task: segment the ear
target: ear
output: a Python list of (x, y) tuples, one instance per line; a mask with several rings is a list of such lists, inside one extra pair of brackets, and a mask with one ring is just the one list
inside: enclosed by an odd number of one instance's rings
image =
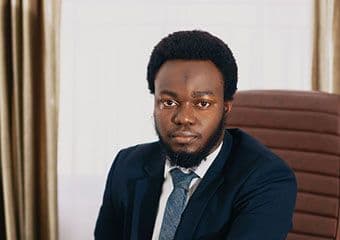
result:
[(232, 101), (230, 100), (226, 101), (224, 103), (224, 109), (225, 113), (230, 113), (232, 109)]

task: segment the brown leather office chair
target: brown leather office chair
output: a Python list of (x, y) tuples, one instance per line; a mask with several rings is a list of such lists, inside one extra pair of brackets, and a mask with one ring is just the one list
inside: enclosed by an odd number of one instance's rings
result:
[(293, 228), (286, 239), (291, 240), (340, 240), (340, 218), (339, 214), (340, 198), (340, 96), (338, 95), (315, 92), (293, 91), (259, 90), (261, 91), (240, 91), (235, 96), (232, 112), (227, 119), (228, 127), (240, 127), (258, 139), (286, 161), (293, 168), (298, 182), (298, 193), (293, 222)]

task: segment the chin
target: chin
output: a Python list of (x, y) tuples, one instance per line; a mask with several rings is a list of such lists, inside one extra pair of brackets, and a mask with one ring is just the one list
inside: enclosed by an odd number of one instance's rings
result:
[(174, 147), (171, 147), (171, 149), (174, 153), (178, 154), (182, 154), (195, 155), (199, 153), (201, 149), (188, 146), (179, 146)]

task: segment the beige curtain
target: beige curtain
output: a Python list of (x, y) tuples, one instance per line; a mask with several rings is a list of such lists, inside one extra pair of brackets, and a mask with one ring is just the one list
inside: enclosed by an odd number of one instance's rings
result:
[(314, 35), (312, 71), (312, 86), (313, 90), (317, 90), (334, 93), (340, 93), (340, 28), (339, 30), (340, 20), (339, 16), (340, 12), (340, 0), (314, 0)]
[(335, 0), (334, 4), (333, 21), (333, 49), (334, 55), (333, 60), (334, 58), (333, 67), (333, 80), (334, 92), (340, 94), (340, 0)]
[(57, 240), (57, 129), (58, 91), (58, 50), (59, 28), (59, 0), (0, 0), (0, 137), (0, 239), (19, 240)]

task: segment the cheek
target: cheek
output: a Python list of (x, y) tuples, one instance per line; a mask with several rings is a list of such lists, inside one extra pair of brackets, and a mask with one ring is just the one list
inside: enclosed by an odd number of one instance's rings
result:
[(170, 113), (166, 111), (160, 110), (156, 109), (158, 110), (154, 110), (154, 118), (157, 125), (160, 129), (158, 129), (165, 132), (169, 124), (171, 124), (171, 115)]
[(214, 132), (216, 128), (217, 128), (220, 123), (222, 116), (221, 114), (217, 113), (213, 113), (201, 118), (201, 123), (203, 131), (204, 131), (209, 134), (212, 132)]

